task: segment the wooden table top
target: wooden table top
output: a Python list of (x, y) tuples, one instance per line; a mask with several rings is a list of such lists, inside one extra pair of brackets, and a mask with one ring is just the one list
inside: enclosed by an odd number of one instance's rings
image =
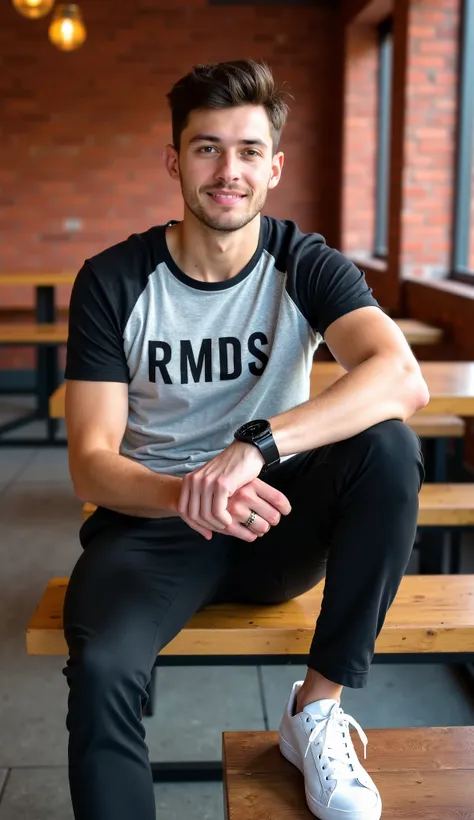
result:
[[(373, 778), (381, 794), (384, 820), (474, 820), (474, 727), (368, 729), (367, 760), (363, 760), (362, 747), (354, 732), (354, 745), (363, 765)], [(223, 737), (223, 755), (225, 802), (228, 820), (264, 820), (315, 820), (306, 804), (303, 779), (299, 771), (280, 754), (277, 732), (224, 732)]]
[(22, 272), (4, 272), (0, 271), (0, 286), (24, 286), (28, 285), (39, 286), (52, 286), (69, 284), (73, 283), (77, 275), (77, 271), (49, 272), (38, 271)]
[[(474, 416), (474, 362), (420, 362), (421, 369), (428, 386), (431, 397), (429, 404), (419, 412), (431, 414), (451, 414), (463, 416)], [(316, 396), (332, 384), (346, 372), (337, 362), (316, 362), (313, 366), (311, 377), (311, 397)]]

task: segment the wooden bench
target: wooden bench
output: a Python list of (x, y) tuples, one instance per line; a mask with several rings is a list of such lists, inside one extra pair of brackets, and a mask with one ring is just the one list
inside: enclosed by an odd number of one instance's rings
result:
[(67, 342), (68, 332), (68, 324), (63, 322), (46, 323), (26, 322), (0, 322), (0, 344), (17, 345), (36, 345), (49, 344), (53, 345), (64, 344)]
[[(205, 656), (271, 655), (286, 656), (307, 655), (321, 605), (324, 581), (314, 588), (289, 602), (276, 605), (215, 604), (207, 607), (195, 614), (186, 626), (161, 652), (165, 655)], [(456, 575), (412, 576), (408, 575), (403, 578), (396, 598), (388, 613), (383, 629), (376, 642), (376, 652), (417, 654), (434, 653), (474, 653), (474, 575)], [(26, 636), (27, 652), (33, 655), (62, 655), (67, 653), (63, 631), (62, 612), (68, 578), (55, 578), (50, 581), (28, 626)]]
[(464, 438), (466, 425), (463, 419), (453, 415), (432, 415), (421, 413), (415, 413), (407, 422), (408, 426), (421, 438), (431, 438), (435, 439), (442, 438)]
[(404, 335), (410, 345), (431, 345), (439, 343), (442, 339), (444, 334), (442, 329), (432, 326), (418, 320), (410, 319), (398, 319), (394, 318), (393, 320), (398, 326)]
[[(367, 758), (363, 765), (373, 778), (381, 794), (383, 805), (382, 820), (474, 820), (474, 727), (424, 728), (367, 730), (368, 741)], [(223, 732), (223, 759), (225, 815), (228, 820), (313, 820), (314, 816), (307, 807), (302, 774), (282, 756), (279, 750), (277, 732)], [(356, 751), (362, 756), (356, 740)]]
[[(442, 527), (467, 527), (474, 526), (474, 483), (452, 484), (431, 484), (425, 483), (422, 488), (420, 494), (420, 505), (418, 522), (419, 526)], [(84, 521), (88, 519), (96, 509), (95, 505), (89, 502), (84, 502), (82, 509), (82, 516)]]

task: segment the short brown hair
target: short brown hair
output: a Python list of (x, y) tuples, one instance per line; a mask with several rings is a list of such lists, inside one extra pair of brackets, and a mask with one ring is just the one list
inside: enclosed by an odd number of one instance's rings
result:
[(264, 62), (257, 62), (247, 59), (194, 66), (191, 72), (176, 82), (167, 96), (171, 108), (173, 145), (179, 152), (182, 131), (186, 128), (191, 111), (205, 108), (222, 109), (249, 104), (264, 107), (269, 118), (273, 144), (273, 151), (277, 151), (282, 130), (289, 110), (284, 98), (287, 92), (277, 88), (270, 67)]

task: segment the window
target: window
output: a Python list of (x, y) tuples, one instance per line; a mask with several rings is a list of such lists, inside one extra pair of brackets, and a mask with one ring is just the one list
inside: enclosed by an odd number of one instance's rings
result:
[(456, 176), (452, 270), (452, 278), (463, 281), (474, 283), (474, 231), (471, 227), (471, 217), (472, 201), (474, 193), (473, 184), (474, 81), (474, 0), (463, 0), (463, 18), (461, 26), (461, 44), (458, 112), (458, 131), (456, 169)]
[(380, 258), (386, 258), (388, 251), (388, 216), (390, 137), (391, 92), (392, 84), (392, 19), (388, 18), (379, 27), (380, 42), (379, 47), (378, 98), (377, 166), (376, 171), (375, 233), (374, 256)]

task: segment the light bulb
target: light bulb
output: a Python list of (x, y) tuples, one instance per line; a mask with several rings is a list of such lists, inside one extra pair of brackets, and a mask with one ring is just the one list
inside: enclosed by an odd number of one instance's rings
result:
[(71, 51), (81, 46), (86, 39), (87, 33), (78, 4), (70, 4), (62, 3), (57, 5), (54, 11), (48, 34), (51, 42), (60, 49), (66, 51)]
[(13, 6), (21, 15), (31, 19), (36, 19), (47, 15), (53, 7), (55, 0), (13, 0)]

